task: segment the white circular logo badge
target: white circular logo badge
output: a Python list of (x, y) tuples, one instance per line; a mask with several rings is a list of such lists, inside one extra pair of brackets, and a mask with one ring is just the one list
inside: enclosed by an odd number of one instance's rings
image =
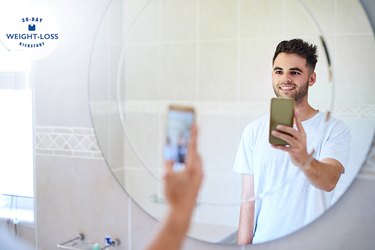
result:
[(59, 28), (55, 17), (39, 11), (16, 11), (14, 10), (9, 13), (1, 13), (0, 21), (1, 25), (0, 30), (0, 39), (1, 43), (0, 45), (9, 51), (26, 51), (30, 53), (31, 60), (39, 60), (44, 58), (51, 54), (57, 46), (59, 39), (60, 39)]

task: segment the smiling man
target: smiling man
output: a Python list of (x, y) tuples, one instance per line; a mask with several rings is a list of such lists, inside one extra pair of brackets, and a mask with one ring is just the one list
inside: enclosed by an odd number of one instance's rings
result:
[[(308, 89), (316, 83), (315, 66), (317, 62), (317, 47), (299, 39), (294, 39), (289, 41), (283, 41), (278, 44), (273, 58), (272, 83), (276, 97), (287, 97), (295, 99), (295, 117), (294, 127), (278, 126), (273, 135), (287, 142), (288, 146), (275, 146), (268, 143), (269, 115), (260, 118), (251, 123), (245, 128), (237, 153), (234, 165), (234, 171), (242, 175), (242, 200), (238, 230), (238, 244), (244, 244), (259, 243), (279, 238), (295, 231), (312, 221), (320, 215), (330, 206), (334, 190), (348, 160), (350, 140), (350, 134), (348, 128), (339, 120), (332, 117), (327, 121), (324, 113), (313, 108), (308, 101)], [(253, 197), (264, 197), (260, 200), (253, 201)], [(277, 190), (270, 194), (270, 190)]]

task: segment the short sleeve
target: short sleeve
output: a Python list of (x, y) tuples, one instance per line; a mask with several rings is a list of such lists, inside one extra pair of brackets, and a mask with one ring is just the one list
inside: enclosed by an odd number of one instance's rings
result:
[(254, 174), (253, 163), (253, 144), (252, 144), (254, 131), (252, 131), (252, 127), (253, 126), (249, 125), (244, 129), (242, 136), (236, 155), (234, 163), (233, 171), (237, 173), (244, 174)]
[(350, 148), (350, 141), (351, 141), (349, 128), (340, 120), (334, 120), (331, 125), (330, 133), (326, 137), (321, 149), (320, 160), (327, 158), (331, 158), (336, 160), (340, 162), (345, 168), (349, 162)]

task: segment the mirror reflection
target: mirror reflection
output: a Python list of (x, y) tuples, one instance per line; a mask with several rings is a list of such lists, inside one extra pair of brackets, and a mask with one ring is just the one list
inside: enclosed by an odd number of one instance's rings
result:
[[(286, 115), (292, 112), (291, 120), (293, 120), (292, 106), (286, 104), (286, 99), (273, 99), (270, 114), (249, 124), (244, 131), (235, 162), (234, 170), (243, 174), (242, 198), (246, 199), (260, 193), (264, 190), (270, 190), (275, 186), (281, 186), (277, 194), (265, 197), (261, 200), (254, 203), (245, 203), (241, 205), (241, 209), (238, 242), (244, 244), (263, 242), (278, 238), (295, 230), (310, 222), (327, 209), (332, 199), (333, 191), (348, 161), (350, 138), (350, 131), (342, 122), (326, 116), (308, 103), (308, 91), (316, 82), (315, 66), (317, 61), (316, 46), (299, 39), (293, 39), (288, 41), (283, 41), (278, 44), (273, 59), (272, 85), (276, 96), (294, 100), (294, 124), (285, 124)], [(269, 133), (267, 128), (276, 123), (271, 133), (273, 140), (267, 141)], [(291, 176), (296, 176), (290, 185), (283, 183)]]
[[(340, 63), (345, 59), (340, 52), (359, 43), (364, 44), (350, 60), (363, 60), (363, 56), (374, 52), (373, 40), (342, 41), (324, 34), (333, 31), (329, 9), (337, 8), (325, 1), (182, 1), (152, 0), (128, 9), (121, 1), (110, 1), (103, 17), (94, 46), (90, 68), (90, 95), (92, 118), (102, 151), (116, 178), (130, 196), (148, 213), (159, 220), (163, 217), (167, 208), (163, 195), (163, 148), (168, 104), (194, 105), (200, 130), (200, 150), (204, 159), (205, 179), (194, 215), (190, 236), (205, 241), (219, 243), (236, 243), (241, 208), (255, 201), (253, 222), (244, 234), (251, 237), (253, 228), (255, 232), (253, 244), (281, 237), (302, 227), (316, 218), (337, 200), (344, 192), (355, 176), (368, 150), (373, 129), (373, 114), (363, 113), (359, 115), (348, 114), (344, 108), (348, 97), (360, 104), (373, 103), (372, 99), (366, 90), (348, 91), (351, 75)], [(272, 84), (279, 96), (292, 97), (306, 85), (310, 85), (307, 94), (302, 96), (302, 102), (296, 101), (296, 110), (303, 106), (301, 114), (302, 126), (306, 131), (307, 148), (291, 157), (289, 153), (269, 146), (264, 150), (254, 144), (257, 151), (250, 158), (247, 140), (250, 124), (269, 113), (271, 98), (275, 96)], [(275, 49), (280, 41), (296, 38), (301, 38), (317, 46), (318, 62), (315, 68), (306, 65), (304, 56), (289, 52), (282, 52), (273, 60)], [(317, 162), (334, 166), (334, 189), (320, 186), (304, 172)], [(292, 222), (278, 221), (284, 217), (272, 210), (275, 203), (283, 207), (279, 201), (298, 208), (305, 213), (294, 213), (293, 209), (283, 208)], [(341, 143), (333, 134), (347, 135), (347, 128), (351, 130), (352, 142)], [(268, 143), (268, 116), (259, 127), (267, 136), (259, 142)], [(281, 159), (289, 165), (286, 171), (277, 168), (274, 163)], [(246, 168), (252, 160), (269, 168), (254, 167), (252, 172)], [(359, 14), (363, 12), (359, 4), (352, 0), (349, 11), (356, 9)], [(248, 192), (249, 176), (253, 172), (254, 193)], [(364, 86), (371, 87), (369, 74), (362, 79)], [(322, 36), (331, 56), (332, 66), (325, 52)], [(335, 153), (336, 144), (343, 149)], [(371, 30), (369, 24), (365, 22), (365, 29)], [(285, 158), (270, 157), (274, 154), (280, 155)], [(299, 204), (301, 196), (305, 202)], [(287, 15), (292, 10), (295, 15)]]

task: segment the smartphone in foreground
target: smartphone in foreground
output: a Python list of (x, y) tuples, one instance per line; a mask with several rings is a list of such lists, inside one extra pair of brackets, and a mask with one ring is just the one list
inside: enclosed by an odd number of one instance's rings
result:
[(269, 135), (269, 142), (274, 145), (288, 145), (288, 143), (281, 139), (274, 137), (271, 133), (272, 130), (276, 130), (277, 125), (284, 125), (292, 127), (293, 126), (294, 112), (294, 99), (290, 98), (276, 97), (278, 98), (272, 98), (271, 101), (270, 122)]
[(194, 108), (190, 106), (170, 105), (168, 109), (167, 117), (166, 130), (166, 134), (164, 152), (164, 160), (173, 160), (175, 164), (173, 169), (177, 171), (183, 169), (185, 163), (191, 131), (192, 126), (195, 121), (195, 112)]

